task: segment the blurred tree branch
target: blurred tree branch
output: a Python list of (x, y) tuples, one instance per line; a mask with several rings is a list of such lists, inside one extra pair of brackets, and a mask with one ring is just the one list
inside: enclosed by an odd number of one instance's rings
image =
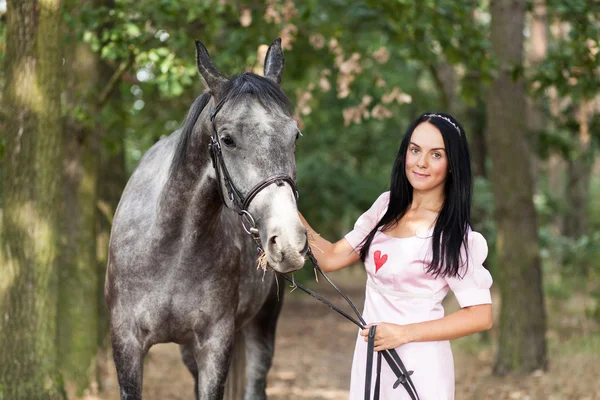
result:
[(98, 107), (102, 108), (115, 90), (118, 86), (123, 76), (132, 66), (135, 59), (133, 52), (132, 52), (128, 60), (122, 62), (111, 77), (108, 83), (101, 93), (98, 102)]

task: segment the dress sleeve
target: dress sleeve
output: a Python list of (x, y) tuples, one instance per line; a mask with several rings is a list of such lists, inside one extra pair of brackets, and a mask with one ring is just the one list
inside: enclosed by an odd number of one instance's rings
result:
[(490, 273), (482, 265), (487, 256), (488, 252), (487, 242), (481, 234), (471, 231), (468, 238), (468, 266), (461, 267), (459, 271), (459, 276), (445, 278), (450, 288), (454, 293), (461, 307), (465, 307), (483, 304), (492, 304), (491, 297), (490, 288), (492, 284), (492, 278)]
[(345, 236), (345, 238), (356, 251), (360, 251), (357, 248), (376, 225), (384, 214), (387, 209), (389, 201), (389, 190), (378, 197), (378, 198), (369, 209), (359, 217), (354, 226), (354, 229)]

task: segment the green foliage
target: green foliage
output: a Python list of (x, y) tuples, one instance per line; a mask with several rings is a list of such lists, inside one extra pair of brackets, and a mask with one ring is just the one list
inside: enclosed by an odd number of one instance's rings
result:
[[(402, 135), (412, 119), (424, 111), (456, 109), (460, 119), (483, 98), (496, 66), (489, 54), (489, 1), (457, 0), (390, 1), (372, 0), (295, 1), (293, 9), (285, 11), (285, 2), (276, 0), (265, 2), (209, 0), (114, 0), (114, 6), (98, 6), (96, 1), (74, 2), (76, 10), (64, 16), (69, 32), (75, 32), (76, 40), (86, 43), (113, 69), (127, 68), (118, 85), (119, 100), (106, 103), (98, 119), (106, 132), (103, 149), (111, 155), (120, 152), (124, 137), (127, 169), (130, 173), (146, 150), (158, 140), (179, 128), (193, 100), (204, 90), (195, 65), (194, 38), (206, 44), (217, 67), (227, 76), (243, 72), (259, 64), (257, 49), (280, 35), (293, 38), (290, 48), (285, 48), (286, 66), (282, 87), (296, 105), (304, 136), (297, 144), (297, 173), (300, 209), (318, 232), (335, 241), (351, 229), (355, 221), (389, 185), (391, 170)], [(573, 136), (579, 129), (574, 107), (600, 93), (600, 4), (585, 0), (547, 0), (548, 21), (562, 21), (562, 36), (550, 36), (547, 59), (533, 69), (513, 68), (513, 76), (526, 75), (530, 80), (530, 92), (547, 100), (548, 88), (555, 88), (559, 100), (569, 99), (573, 106), (554, 118), (548, 108), (544, 110), (546, 121), (535, 142), (542, 160), (558, 153), (565, 161), (580, 158)], [(553, 196), (542, 171), (534, 200), (539, 220), (539, 240), (544, 271), (545, 292), (553, 298), (567, 299), (577, 290), (595, 296), (597, 306), (587, 311), (600, 322), (600, 184), (596, 178), (591, 188), (589, 232), (573, 240), (560, 235), (560, 220), (569, 209), (564, 199)], [(493, 194), (485, 177), (474, 180), (473, 227), (485, 236), (490, 250), (486, 265), (495, 275), (495, 254), (496, 232)], [(439, 71), (447, 64), (455, 68), (459, 95), (452, 105), (443, 90), (445, 82)], [(79, 104), (67, 112), (82, 125), (92, 120), (89, 104)], [(6, 40), (5, 15), (0, 14), (0, 66), (5, 64)], [(412, 97), (411, 102), (382, 101), (395, 88)], [(600, 141), (600, 118), (589, 121), (595, 149)], [(343, 114), (367, 101), (356, 122), (349, 123)], [(0, 105), (0, 161), (5, 148), (3, 112)], [(348, 75), (344, 70), (355, 53), (359, 70)], [(375, 117), (375, 106), (384, 105), (391, 115), (385, 118)], [(313, 278), (312, 268), (306, 268), (295, 277), (304, 281)], [(278, 11), (280, 18), (266, 18), (271, 6)], [(5, 87), (4, 68), (0, 67), (0, 93)], [(347, 94), (340, 84), (349, 79)], [(252, 20), (241, 22), (244, 11)], [(0, 385), (0, 400), (6, 388)], [(590, 152), (584, 156), (592, 158), (597, 154)], [(473, 123), (465, 118), (464, 126)]]
[[(553, 153), (557, 153), (567, 159), (573, 148), (572, 141), (572, 131), (566, 127), (563, 128), (556, 128), (554, 129), (548, 128), (541, 131), (537, 132), (537, 152), (540, 157), (545, 160)], [(573, 121), (571, 118), (569, 122)]]
[[(598, 131), (600, 124), (597, 117), (591, 117), (590, 124), (591, 144), (588, 148), (582, 147), (580, 133), (579, 107), (585, 102), (594, 98), (600, 90), (600, 23), (600, 5), (596, 2), (581, 0), (565, 1), (551, 0), (547, 2), (548, 20), (553, 25), (549, 37), (547, 57), (531, 72), (531, 93), (547, 101), (548, 105), (552, 101), (563, 104), (557, 116), (552, 114), (549, 109), (545, 110), (546, 123), (544, 129), (539, 133), (537, 143), (539, 155), (545, 159), (551, 154), (558, 154), (565, 160), (575, 163), (593, 163), (596, 152), (600, 143)], [(600, 288), (593, 284), (598, 275), (598, 258), (600, 254), (600, 225), (596, 222), (599, 209), (594, 208), (594, 189), (599, 184), (593, 183), (591, 187), (589, 217), (590, 215), (589, 231), (576, 238), (570, 238), (560, 235), (560, 219), (568, 217), (571, 206), (563, 199), (553, 197), (544, 176), (540, 176), (541, 189), (536, 196), (536, 208), (541, 221), (540, 240), (546, 277), (546, 289), (551, 296), (561, 298), (569, 296), (576, 290), (594, 295), (600, 301)], [(600, 306), (594, 311), (600, 317)], [(550, 88), (556, 93), (550, 97)]]
[(590, 307), (587, 311), (588, 315), (600, 323), (600, 265), (597, 261), (600, 257), (600, 229), (588, 235), (583, 235), (577, 238), (569, 238), (556, 233), (549, 224), (542, 227), (539, 234), (540, 240), (542, 261), (544, 265), (545, 291), (551, 298), (559, 300), (569, 299), (575, 293), (581, 293), (591, 296), (595, 301), (595, 305)]
[(590, 217), (589, 221), (592, 231), (600, 231), (600, 176), (594, 173), (590, 187), (590, 200), (588, 210), (588, 214)]
[(561, 97), (571, 97), (575, 103), (580, 103), (582, 99), (590, 99), (595, 97), (600, 90), (600, 57), (598, 53), (600, 49), (600, 6), (598, 2), (582, 0), (565, 1), (557, 0), (549, 0), (548, 5), (549, 21), (558, 20), (563, 24), (564, 31), (559, 39), (551, 41), (546, 59), (539, 67), (534, 78), (539, 84), (538, 90), (541, 91), (551, 86), (555, 87)]
[[(589, 235), (583, 235), (577, 238), (569, 238), (564, 236), (553, 234), (549, 226), (545, 226), (540, 233), (540, 238), (543, 257), (552, 260), (562, 260), (561, 265), (561, 274), (565, 277), (576, 277), (586, 279), (589, 267), (598, 269), (596, 260), (600, 257), (600, 232), (595, 232)], [(600, 269), (595, 272), (600, 273)]]
[(418, 2), (401, 1), (389, 2), (371, 0), (367, 2), (379, 12), (378, 18), (384, 18), (383, 29), (391, 35), (405, 58), (418, 61), (425, 68), (434, 68), (442, 61), (455, 65), (460, 65), (465, 71), (461, 78), (461, 88), (463, 99), (467, 105), (472, 105), (484, 86), (490, 84), (494, 64), (489, 55), (489, 13), (486, 2), (467, 0), (455, 1), (451, 0), (437, 1), (430, 0)]
[(130, 116), (126, 127), (121, 127), (128, 143), (128, 164), (132, 167), (137, 163), (141, 154), (162, 136), (170, 134), (184, 119), (187, 109), (201, 90), (201, 81), (196, 70), (194, 39), (200, 39), (206, 44), (215, 62), (224, 73), (237, 72), (255, 61), (252, 57), (259, 43), (265, 43), (265, 35), (271, 39), (277, 36), (276, 27), (253, 26), (249, 29), (242, 29), (239, 20), (239, 6), (217, 1), (196, 2), (191, 0), (175, 2), (163, 0), (147, 0), (141, 1), (117, 0), (113, 8), (105, 6), (96, 7), (90, 3), (83, 4), (77, 17), (70, 20), (80, 39), (89, 44), (104, 60), (115, 68), (132, 62), (121, 83), (121, 107), (127, 108)]
[[(109, 104), (107, 108), (126, 110), (128, 117), (126, 125), (109, 111), (102, 119), (125, 136), (128, 171), (133, 169), (143, 153), (155, 142), (180, 126), (189, 107), (203, 88), (196, 71), (193, 39), (199, 39), (207, 46), (218, 68), (227, 75), (243, 72), (258, 64), (257, 49), (293, 25), (291, 47), (285, 49), (286, 65), (282, 87), (297, 106), (304, 136), (297, 144), (297, 175), (300, 192), (300, 208), (313, 226), (327, 238), (335, 240), (352, 228), (354, 222), (388, 186), (391, 169), (404, 129), (414, 117), (426, 110), (444, 110), (447, 106), (438, 72), (442, 65), (453, 65), (457, 71), (460, 104), (452, 104), (460, 113), (483, 99), (495, 65), (489, 54), (489, 5), (487, 1), (459, 0), (410, 2), (406, 1), (344, 0), (295, 2), (293, 11), (286, 16), (281, 1), (255, 3), (246, 1), (236, 3), (225, 1), (116, 0), (114, 8), (82, 6), (79, 16), (70, 20), (80, 37), (114, 67), (133, 61), (120, 86), (120, 104)], [(531, 75), (538, 93), (553, 85), (559, 85), (559, 96), (585, 96), (597, 91), (597, 56), (590, 57), (590, 50), (597, 41), (597, 11), (592, 3), (579, 0), (562, 2), (548, 1), (549, 19), (558, 18), (572, 24), (573, 28), (564, 39), (551, 41), (548, 58)], [(486, 179), (478, 178), (475, 183), (473, 227), (483, 233), (489, 245), (488, 267), (494, 268), (495, 228), (493, 213), (493, 197)], [(546, 124), (537, 142), (542, 157), (556, 151), (567, 159), (572, 153), (572, 133), (578, 129), (572, 117)], [(559, 239), (544, 234), (565, 209), (563, 203), (542, 191), (536, 195), (536, 206), (541, 220), (541, 245), (551, 258), (575, 245), (554, 243)], [(395, 86), (412, 97), (410, 104), (384, 103), (391, 113), (391, 118), (375, 119), (371, 112)], [(360, 71), (353, 74), (348, 93), (344, 94), (338, 84), (346, 78), (339, 62), (349, 60), (354, 53), (358, 54)], [(343, 115), (345, 110), (356, 108), (367, 96), (372, 100), (365, 108), (369, 115), (350, 125)], [(272, 5), (279, 13), (279, 19), (269, 19), (264, 16)], [(380, 62), (374, 54), (383, 48), (389, 53), (387, 61)], [(242, 24), (240, 16), (247, 9), (252, 21)], [(324, 75), (330, 88), (319, 86)], [(116, 152), (118, 144), (104, 143)], [(311, 94), (305, 102), (301, 96)]]
[(595, 354), (600, 354), (600, 335), (596, 332), (592, 332), (584, 335), (573, 335), (566, 339), (564, 338), (551, 338), (548, 345), (558, 353), (565, 355), (584, 354), (588, 355)]
[[(548, 21), (553, 24), (552, 30), (553, 34), (549, 35), (548, 51), (544, 60), (531, 71), (530, 82), (532, 95), (544, 99), (548, 104), (553, 101), (569, 104), (554, 115), (549, 110), (545, 110), (545, 117), (548, 122), (542, 131), (538, 133), (538, 151), (541, 157), (547, 158), (550, 153), (557, 153), (566, 159), (572, 160), (581, 156), (576, 134), (580, 128), (577, 118), (578, 108), (583, 102), (592, 100), (600, 90), (600, 9), (598, 2), (579, 0), (567, 1), (551, 0), (547, 2)], [(589, 130), (592, 135), (599, 136), (598, 129), (599, 123), (596, 118), (592, 120), (592, 125)], [(597, 138), (595, 144), (585, 157), (593, 157), (593, 149), (599, 142)], [(550, 89), (555, 91), (550, 100)]]

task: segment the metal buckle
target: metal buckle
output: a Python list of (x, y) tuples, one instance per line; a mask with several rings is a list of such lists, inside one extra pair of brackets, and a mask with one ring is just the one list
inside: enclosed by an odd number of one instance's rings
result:
[(219, 143), (215, 140), (213, 136), (211, 136), (210, 141), (209, 148), (212, 164), (214, 169), (218, 168), (216, 164), (217, 160), (217, 152), (219, 149)]
[[(250, 235), (257, 237), (257, 235), (259, 235), (258, 231), (255, 226), (255, 222), (253, 218), (249, 212), (245, 210), (240, 211), (240, 216), (244, 230)], [(248, 224), (249, 226), (246, 225)]]

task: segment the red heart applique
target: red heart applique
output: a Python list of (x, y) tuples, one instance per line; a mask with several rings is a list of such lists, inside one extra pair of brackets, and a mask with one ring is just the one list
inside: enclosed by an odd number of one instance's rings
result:
[(376, 270), (376, 272), (384, 265), (388, 258), (387, 254), (385, 254), (382, 256), (381, 257), (381, 252), (380, 250), (376, 250), (374, 254), (374, 259)]

